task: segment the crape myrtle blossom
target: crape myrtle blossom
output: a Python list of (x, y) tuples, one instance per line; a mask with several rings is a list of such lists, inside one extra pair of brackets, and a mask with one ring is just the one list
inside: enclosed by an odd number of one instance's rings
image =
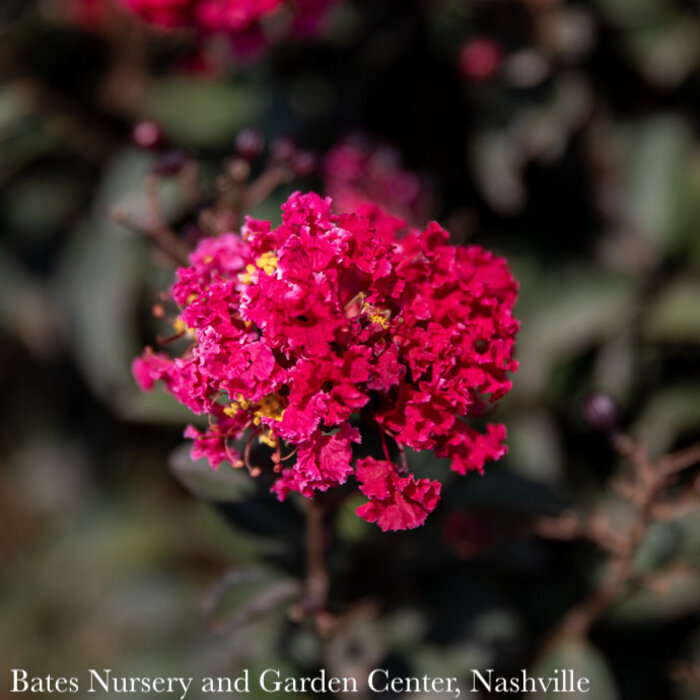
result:
[(360, 206), (367, 203), (376, 203), (390, 213), (413, 222), (424, 222), (428, 218), (425, 214), (431, 207), (433, 197), (427, 182), (417, 175), (403, 168), (399, 154), (389, 145), (359, 133), (347, 137), (334, 146), (323, 159), (322, 175), (325, 192), (332, 198), (335, 210), (339, 212), (354, 211)]
[[(296, 192), (282, 207), (282, 224), (273, 230), (269, 222), (248, 218), (240, 232), (202, 239), (190, 257), (190, 267), (179, 268), (171, 296), (181, 309), (174, 328), (191, 342), (181, 358), (148, 349), (134, 363), (134, 376), (145, 391), (161, 379), (169, 392), (196, 414), (208, 416), (209, 426), (204, 432), (189, 425), (184, 434), (193, 441), (192, 457), (206, 458), (215, 470), (224, 462), (239, 468), (248, 462), (247, 454), (233, 447), (257, 439), (272, 448), (273, 491), (281, 501), (293, 490), (308, 497), (354, 478), (367, 502), (358, 508), (357, 515), (387, 531), (420, 526), (439, 501), (441, 482), (418, 478), (391, 460), (388, 445), (429, 451), (449, 460), (455, 472), (482, 471), (486, 460), (499, 459), (506, 451), (504, 425), (491, 424), (481, 433), (467, 422), (488, 395), (493, 402), (508, 392), (512, 384), (506, 374), (518, 366), (512, 355), (518, 323), (511, 314), (518, 287), (504, 260), (477, 246), (449, 246), (447, 232), (434, 222), (421, 231), (367, 203), (352, 214), (333, 215), (330, 198)], [(382, 458), (352, 459), (352, 444), (360, 442), (359, 423), (379, 432), (385, 448)]]
[(299, 35), (311, 35), (316, 32), (326, 10), (331, 3), (339, 0), (118, 0), (146, 21), (164, 29), (180, 29), (185, 28), (196, 29), (204, 33), (222, 33), (234, 36), (238, 34), (254, 34), (267, 19), (286, 12), (292, 17), (294, 32)]

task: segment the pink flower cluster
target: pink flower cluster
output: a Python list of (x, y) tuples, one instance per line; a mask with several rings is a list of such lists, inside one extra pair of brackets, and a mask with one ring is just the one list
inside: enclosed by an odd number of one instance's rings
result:
[(49, 0), (44, 6), (52, 19), (72, 25), (89, 32), (100, 33), (110, 21), (112, 7), (109, 0)]
[(402, 168), (399, 156), (394, 149), (387, 145), (373, 140), (361, 134), (355, 134), (338, 143), (326, 156), (323, 163), (324, 191), (331, 197), (338, 212), (353, 211), (363, 204), (376, 203), (392, 214), (414, 221), (426, 220), (425, 212), (432, 205), (432, 195), (425, 183), (415, 174)]
[[(358, 508), (358, 515), (386, 530), (410, 529), (422, 524), (439, 500), (441, 483), (416, 477), (391, 459), (391, 450), (432, 450), (436, 456), (449, 459), (455, 472), (482, 471), (485, 461), (500, 458), (505, 452), (505, 426), (491, 423), (483, 434), (464, 420), (478, 411), (486, 394), (494, 401), (508, 392), (512, 384), (505, 374), (518, 366), (512, 355), (518, 324), (511, 314), (518, 286), (503, 260), (477, 246), (450, 246), (447, 232), (434, 222), (421, 231), (369, 204), (352, 214), (333, 215), (330, 198), (295, 192), (282, 207), (282, 224), (273, 230), (269, 222), (247, 218), (241, 232), (203, 239), (190, 256), (190, 266), (179, 269), (171, 295), (181, 310), (174, 327), (192, 343), (184, 354), (174, 359), (148, 349), (134, 363), (134, 375), (143, 389), (151, 389), (157, 379), (194, 413), (208, 415), (209, 427), (203, 433), (190, 425), (184, 434), (193, 440), (192, 458), (206, 457), (215, 470), (224, 461), (238, 468), (247, 463), (250, 443), (255, 437), (272, 449), (271, 467), (277, 476), (272, 489), (281, 501), (293, 490), (308, 497), (355, 478), (368, 502)], [(361, 441), (358, 425), (369, 426), (381, 435), (384, 457), (358, 459), (353, 468), (352, 445)]]
[(219, 33), (234, 34), (255, 31), (268, 17), (286, 10), (293, 15), (295, 31), (300, 34), (310, 34), (315, 31), (327, 7), (334, 0), (121, 0), (134, 12), (147, 21), (166, 29), (187, 28), (194, 28), (207, 33)]

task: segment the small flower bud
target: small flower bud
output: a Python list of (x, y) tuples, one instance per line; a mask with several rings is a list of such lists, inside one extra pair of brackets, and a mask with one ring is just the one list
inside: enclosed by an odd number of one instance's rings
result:
[(165, 139), (162, 131), (160, 127), (155, 121), (145, 120), (136, 124), (132, 130), (132, 142), (139, 148), (147, 150), (157, 150), (164, 145)]
[(581, 407), (581, 411), (583, 418), (593, 430), (605, 433), (610, 433), (616, 430), (618, 425), (619, 415), (617, 406), (613, 399), (607, 394), (601, 393), (592, 393), (584, 401)]
[(472, 40), (463, 45), (459, 53), (458, 66), (463, 76), (472, 81), (480, 81), (490, 78), (499, 68), (503, 59), (502, 51), (496, 42), (488, 38), (481, 38)]
[(262, 152), (264, 145), (264, 138), (260, 130), (253, 128), (247, 128), (240, 131), (237, 135), (235, 141), (235, 148), (238, 155), (242, 158), (250, 161), (259, 157)]
[(296, 175), (302, 177), (307, 176), (313, 173), (316, 167), (316, 159), (313, 153), (309, 151), (302, 151), (300, 150), (292, 157), (291, 166)]
[(274, 140), (271, 145), (271, 156), (274, 161), (281, 162), (285, 162), (290, 160), (296, 152), (296, 144), (289, 138), (285, 137), (281, 137)]
[(161, 155), (151, 169), (151, 173), (155, 175), (166, 176), (172, 176), (181, 171), (188, 161), (188, 156), (182, 149), (173, 149), (167, 151)]

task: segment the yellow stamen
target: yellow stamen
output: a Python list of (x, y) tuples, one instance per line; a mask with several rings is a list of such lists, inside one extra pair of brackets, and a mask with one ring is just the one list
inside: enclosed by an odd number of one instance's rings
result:
[(270, 394), (264, 397), (257, 403), (253, 403), (245, 398), (239, 393), (236, 399), (223, 409), (223, 413), (230, 417), (234, 417), (241, 410), (252, 410), (253, 414), (252, 421), (255, 426), (261, 425), (263, 418), (271, 419), (278, 422), (282, 420), (285, 411), (285, 407), (282, 398), (275, 394)]
[(240, 405), (236, 402), (231, 402), (230, 405), (223, 409), (224, 414), (230, 417), (234, 417), (238, 413), (240, 409)]
[(276, 438), (272, 436), (272, 432), (269, 429), (265, 432), (261, 432), (258, 438), (261, 443), (273, 448), (277, 447), (278, 442)]
[(269, 251), (258, 257), (256, 261), (256, 266), (261, 269), (268, 275), (270, 275), (277, 269), (278, 259), (273, 252)]
[(285, 410), (281, 397), (275, 394), (269, 394), (261, 399), (255, 413), (256, 417), (272, 419), (276, 421), (281, 421), (283, 418)]
[(182, 335), (186, 335), (191, 337), (195, 337), (195, 329), (188, 327), (181, 317), (177, 317), (173, 323), (173, 327), (177, 334)]
[(240, 273), (238, 276), (239, 281), (243, 284), (250, 284), (254, 274), (257, 272), (257, 268), (251, 264), (247, 264), (245, 273)]
[(370, 304), (366, 304), (364, 310), (367, 311), (369, 317), (372, 322), (379, 325), (385, 329), (389, 326), (389, 322), (391, 314), (388, 309), (381, 309)]

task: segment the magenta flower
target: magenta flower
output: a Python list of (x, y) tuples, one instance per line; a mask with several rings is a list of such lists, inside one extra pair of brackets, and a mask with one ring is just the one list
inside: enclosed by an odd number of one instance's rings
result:
[(165, 29), (190, 28), (206, 33), (222, 33), (234, 36), (249, 36), (257, 33), (262, 22), (273, 15), (287, 12), (292, 18), (294, 32), (299, 35), (307, 35), (315, 33), (328, 5), (338, 0), (128, 0), (120, 1), (146, 21)]
[(426, 182), (415, 174), (403, 168), (398, 154), (390, 146), (357, 133), (341, 141), (330, 150), (323, 161), (322, 173), (325, 191), (333, 200), (335, 209), (340, 212), (353, 211), (365, 203), (377, 203), (388, 212), (412, 222), (424, 221), (428, 218), (426, 212), (432, 205), (432, 194)]
[[(450, 460), (455, 472), (482, 471), (485, 462), (504, 455), (505, 427), (492, 423), (483, 434), (466, 421), (482, 412), (485, 395), (494, 402), (512, 387), (507, 374), (518, 366), (512, 355), (518, 323), (511, 314), (518, 287), (504, 260), (476, 246), (450, 246), (447, 232), (434, 222), (420, 231), (368, 204), (353, 214), (333, 215), (330, 198), (295, 192), (282, 207), (282, 225), (272, 230), (270, 223), (248, 218), (241, 232), (203, 239), (190, 257), (190, 267), (179, 269), (171, 294), (181, 311), (174, 327), (192, 343), (180, 358), (148, 350), (134, 362), (134, 376), (145, 391), (157, 380), (194, 413), (208, 416), (210, 427), (203, 433), (190, 426), (184, 434), (194, 440), (193, 458), (206, 457), (215, 470), (224, 461), (241, 468), (248, 458), (233, 446), (257, 438), (272, 449), (271, 470), (278, 476), (271, 490), (282, 500), (293, 490), (308, 497), (346, 482), (353, 474), (368, 502), (357, 510), (359, 516), (387, 530), (409, 529), (422, 524), (439, 500), (441, 483), (415, 477), (390, 459), (390, 449), (429, 450)], [(353, 467), (352, 444), (360, 442), (359, 424), (379, 432), (384, 448), (383, 459), (364, 458)]]

